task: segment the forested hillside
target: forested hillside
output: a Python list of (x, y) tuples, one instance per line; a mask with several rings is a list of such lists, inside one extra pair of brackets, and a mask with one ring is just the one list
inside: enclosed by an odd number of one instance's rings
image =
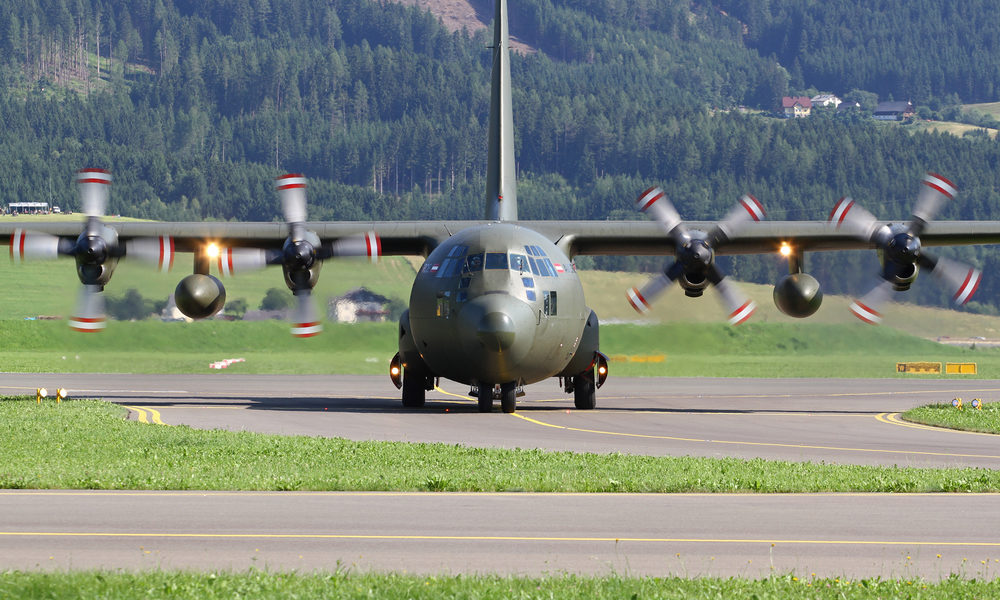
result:
[[(309, 175), (312, 219), (479, 218), (482, 212), (489, 80), (488, 33), (449, 33), (431, 14), (383, 0), (137, 0), (0, 0), (0, 114), (6, 133), (0, 140), (0, 203), (32, 198), (73, 207), (72, 172), (84, 164), (113, 170), (112, 210), (131, 216), (170, 220), (211, 219), (272, 220), (279, 215), (270, 180), (281, 172), (300, 171)], [(876, 124), (864, 113), (787, 121), (768, 117), (780, 96), (812, 90), (909, 99), (939, 108), (961, 100), (995, 100), (998, 64), (996, 17), (986, 3), (961, 3), (961, 11), (915, 1), (873, 16), (866, 3), (714, 2), (679, 0), (509, 0), (511, 30), (539, 52), (513, 57), (514, 104), (522, 218), (638, 218), (630, 208), (635, 194), (651, 183), (664, 184), (686, 219), (718, 219), (744, 191), (761, 198), (773, 219), (823, 219), (838, 196), (850, 193), (881, 218), (907, 218), (922, 171), (935, 170), (955, 180), (962, 192), (942, 218), (1000, 218), (1000, 147), (985, 135), (955, 136), (912, 132), (904, 125)], [(867, 252), (808, 257), (808, 265), (830, 292), (866, 288), (876, 262)], [(979, 247), (957, 252), (988, 270), (978, 300), (994, 305), (998, 297), (997, 256)], [(732, 270), (741, 278), (773, 282), (783, 267), (769, 257), (732, 260)], [(926, 279), (916, 283), (911, 297), (934, 303), (945, 300)], [(867, 51), (855, 50), (859, 39), (872, 40)], [(765, 110), (763, 115), (736, 109), (741, 105)]]

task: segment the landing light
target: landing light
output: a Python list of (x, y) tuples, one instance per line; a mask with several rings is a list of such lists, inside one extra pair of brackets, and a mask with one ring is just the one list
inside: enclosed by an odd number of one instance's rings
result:
[(401, 357), (398, 352), (391, 360), (389, 369), (390, 379), (397, 389), (402, 389), (402, 370), (403, 366), (401, 361)]
[(782, 242), (779, 248), (779, 254), (783, 257), (787, 258), (792, 255), (793, 250), (791, 246), (786, 242)]
[(221, 251), (218, 245), (214, 243), (211, 243), (206, 246), (205, 251), (206, 255), (211, 259), (215, 259), (219, 257)]

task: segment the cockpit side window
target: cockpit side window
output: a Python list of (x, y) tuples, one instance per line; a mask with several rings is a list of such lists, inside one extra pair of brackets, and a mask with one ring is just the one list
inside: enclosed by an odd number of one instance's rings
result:
[(483, 253), (468, 255), (463, 272), (473, 273), (481, 271), (483, 268)]

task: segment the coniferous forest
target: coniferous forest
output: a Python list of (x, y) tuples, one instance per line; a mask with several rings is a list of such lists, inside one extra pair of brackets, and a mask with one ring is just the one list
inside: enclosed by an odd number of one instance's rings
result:
[[(110, 210), (124, 215), (163, 220), (270, 220), (280, 218), (271, 179), (282, 172), (304, 172), (310, 179), (310, 218), (322, 220), (480, 218), (485, 184), (490, 32), (450, 32), (430, 13), (384, 0), (0, 0), (0, 181), (0, 203), (33, 199), (76, 209), (72, 173), (83, 165), (109, 168), (115, 177)], [(719, 219), (742, 192), (760, 197), (772, 219), (825, 219), (838, 197), (850, 194), (880, 218), (907, 220), (923, 171), (938, 171), (958, 184), (960, 196), (942, 212), (943, 219), (1000, 219), (1000, 144), (982, 132), (959, 136), (917, 131), (911, 124), (879, 123), (871, 119), (871, 100), (911, 100), (924, 115), (943, 113), (963, 102), (1000, 101), (1000, 13), (987, 0), (847, 2), (654, 0), (509, 0), (510, 31), (535, 51), (513, 55), (512, 68), (521, 219), (642, 219), (631, 209), (635, 194), (652, 184), (663, 184), (685, 219)], [(806, 265), (830, 293), (866, 289), (876, 268), (874, 253), (809, 254)], [(862, 102), (862, 111), (816, 111), (808, 120), (774, 118), (781, 96), (829, 92)], [(1000, 297), (1000, 253), (988, 246), (941, 251), (983, 267), (985, 276), (972, 310), (996, 311)], [(774, 283), (784, 267), (768, 257), (722, 259), (737, 278)], [(660, 259), (586, 258), (580, 262), (607, 268), (656, 268)], [(919, 281), (910, 293), (910, 300), (943, 305), (948, 299), (935, 286)]]

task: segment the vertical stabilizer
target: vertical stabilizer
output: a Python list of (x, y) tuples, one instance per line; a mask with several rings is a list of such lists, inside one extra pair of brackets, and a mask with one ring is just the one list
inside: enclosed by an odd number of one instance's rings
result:
[(506, 0), (496, 0), (494, 32), (489, 138), (486, 219), (504, 221), (517, 219), (517, 208), (511, 92), (509, 52), (509, 39)]

